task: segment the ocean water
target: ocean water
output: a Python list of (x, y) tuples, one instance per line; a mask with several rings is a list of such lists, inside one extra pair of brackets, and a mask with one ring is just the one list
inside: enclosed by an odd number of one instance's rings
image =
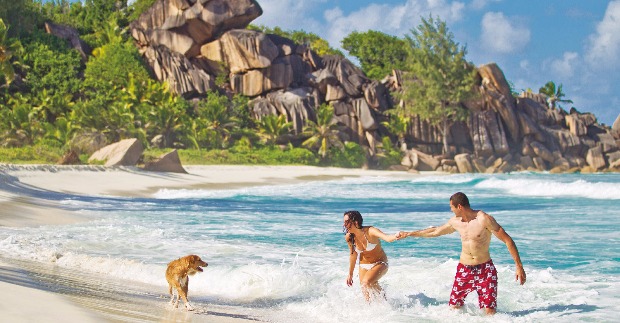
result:
[(372, 225), (389, 234), (402, 230), (412, 230), (445, 223), (451, 216), (448, 197), (459, 190), (467, 194), (474, 209), (481, 209), (494, 216), (517, 244), (528, 278), (523, 287), (514, 281), (514, 263), (504, 244), (494, 237), (491, 243), (491, 254), (499, 274), (498, 313), (492, 321), (507, 322), (615, 322), (620, 306), (620, 235), (616, 226), (620, 217), (620, 174), (564, 175), (518, 173), (502, 175), (427, 175), (405, 180), (384, 177), (369, 177), (223, 190), (161, 190), (149, 198), (131, 198), (104, 196), (86, 196), (44, 192), (37, 197), (58, 201), (68, 210), (76, 211), (92, 220), (75, 224), (32, 228), (0, 228), (0, 257), (25, 259), (150, 285), (164, 295), (167, 291), (164, 273), (167, 262), (194, 252), (208, 262), (210, 266), (190, 280), (190, 299), (198, 306), (218, 304), (260, 309), (263, 319), (275, 322), (445, 322), (489, 322), (478, 308), (475, 292), (469, 296), (462, 310), (450, 310), (447, 304), (460, 251), (460, 240), (457, 233), (432, 239), (411, 238), (391, 243), (382, 242), (390, 263), (389, 271), (380, 282), (386, 292), (386, 299), (367, 304), (363, 299), (358, 281), (351, 287), (346, 286), (348, 251), (342, 232), (342, 215), (345, 210), (357, 209), (364, 215), (364, 225)]

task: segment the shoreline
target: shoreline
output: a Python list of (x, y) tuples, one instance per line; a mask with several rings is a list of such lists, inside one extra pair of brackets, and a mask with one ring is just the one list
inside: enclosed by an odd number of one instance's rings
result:
[[(289, 184), (313, 181), (321, 181), (368, 176), (383, 176), (407, 179), (427, 174), (445, 174), (441, 172), (410, 173), (401, 171), (372, 170), (309, 166), (261, 166), (234, 165), (184, 166), (188, 174), (151, 172), (135, 167), (111, 167), (84, 165), (74, 166), (44, 165), (18, 165), (0, 164), (0, 180), (14, 184), (13, 189), (23, 188), (81, 195), (104, 195), (134, 197), (149, 197), (160, 189), (230, 189), (266, 185)], [(7, 189), (0, 186), (0, 191)]]
[[(148, 172), (135, 167), (73, 166), (0, 164), (0, 226), (17, 228), (24, 227), (71, 224), (90, 220), (59, 202), (58, 198), (67, 194), (87, 196), (148, 197), (162, 189), (233, 189), (257, 186), (291, 184), (316, 181), (325, 181), (366, 176), (376, 176), (400, 178), (404, 180), (424, 175), (404, 172), (337, 168), (325, 168), (313, 166), (185, 166), (188, 174)], [(260, 310), (235, 306), (192, 303), (200, 310), (188, 313), (181, 304), (176, 310), (167, 307), (167, 293), (154, 286), (126, 286), (92, 274), (78, 273), (50, 264), (5, 258), (0, 254), (0, 285), (5, 292), (0, 300), (0, 308), (4, 318), (11, 322), (50, 321), (84, 322), (132, 321), (187, 322), (213, 322), (217, 323), (261, 321)], [(32, 308), (31, 303), (46, 305), (36, 309)]]
[[(168, 304), (168, 298), (163, 289), (153, 286), (109, 279), (103, 276), (59, 267), (52, 264), (39, 263), (31, 261), (0, 258), (0, 287), (5, 291), (0, 298), (0, 307), (3, 319), (12, 322), (108, 322), (112, 321), (123, 322), (145, 321), (170, 322), (209, 322), (222, 323), (261, 322), (260, 316), (254, 314), (252, 310), (238, 306), (229, 306), (213, 304), (192, 300), (192, 304), (197, 308), (194, 312), (187, 312), (181, 303), (176, 310)], [(25, 303), (38, 305), (27, 307)], [(28, 311), (20, 310), (28, 307)]]

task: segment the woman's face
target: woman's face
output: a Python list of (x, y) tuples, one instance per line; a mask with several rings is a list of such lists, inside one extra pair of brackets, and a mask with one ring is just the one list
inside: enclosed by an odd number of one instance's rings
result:
[(352, 224), (352, 221), (350, 220), (348, 215), (344, 215), (343, 222), (343, 232), (346, 233), (348, 232)]

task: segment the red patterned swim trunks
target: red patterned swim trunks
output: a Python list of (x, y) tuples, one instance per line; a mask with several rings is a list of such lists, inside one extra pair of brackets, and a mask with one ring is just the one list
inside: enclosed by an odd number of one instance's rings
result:
[(479, 306), (481, 308), (496, 308), (497, 288), (497, 271), (491, 259), (484, 263), (472, 266), (464, 265), (460, 263), (458, 264), (454, 282), (450, 298), (449, 304), (453, 306), (464, 306), (464, 300), (469, 293), (473, 291), (477, 291)]

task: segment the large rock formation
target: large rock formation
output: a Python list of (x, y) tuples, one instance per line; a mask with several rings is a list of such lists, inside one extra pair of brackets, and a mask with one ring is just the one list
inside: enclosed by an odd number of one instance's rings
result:
[[(129, 27), (145, 58), (159, 80), (168, 82), (176, 93), (189, 97), (201, 96), (206, 92), (215, 88), (214, 78), (229, 80), (219, 89), (251, 97), (250, 105), (251, 115), (257, 120), (269, 114), (284, 115), (293, 124), (294, 134), (300, 134), (309, 121), (316, 121), (316, 108), (325, 103), (331, 104), (341, 129), (341, 139), (354, 141), (368, 148), (369, 155), (373, 156), (382, 136), (390, 135), (380, 124), (388, 118), (384, 112), (394, 107), (393, 92), (402, 91), (402, 72), (395, 71), (380, 82), (368, 79), (359, 68), (343, 57), (332, 55), (320, 56), (306, 46), (280, 36), (243, 29), (263, 11), (255, 0), (158, 0)], [(411, 149), (403, 160), (403, 166), (421, 170), (470, 171), (487, 173), (526, 170), (544, 170), (567, 171), (576, 169), (601, 170), (619, 164), (620, 116), (611, 128), (598, 124), (594, 115), (550, 106), (545, 95), (524, 92), (515, 98), (501, 69), (495, 63), (478, 66), (477, 97), (461, 104), (471, 112), (467, 121), (454, 123), (448, 130), (449, 156), (439, 157), (442, 152), (442, 135), (438, 128), (417, 116), (411, 118), (404, 140)], [(456, 159), (445, 158), (457, 155)]]
[(167, 82), (175, 92), (187, 97), (199, 96), (214, 88), (213, 82), (216, 71), (207, 59), (200, 56), (202, 46), (213, 41), (229, 30), (236, 28), (244, 28), (253, 20), (262, 14), (262, 10), (256, 1), (250, 0), (208, 0), (158, 0), (135, 21), (130, 24), (131, 33), (140, 48), (147, 62), (151, 67), (158, 80)]
[(382, 112), (392, 107), (390, 93), (382, 83), (369, 80), (358, 67), (342, 57), (333, 55), (321, 57), (308, 48), (283, 37), (244, 29), (252, 20), (263, 13), (256, 1), (213, 0), (209, 1), (159, 0), (130, 25), (132, 32), (146, 60), (159, 80), (168, 82), (175, 92), (186, 97), (194, 97), (214, 88), (214, 77), (223, 74), (228, 75), (229, 83), (223, 87), (233, 92), (254, 98), (249, 102), (252, 114), (257, 120), (267, 114), (285, 115), (293, 125), (295, 134), (301, 133), (305, 125), (316, 119), (315, 111), (321, 103), (331, 103), (335, 108), (335, 115), (340, 122), (343, 139), (355, 141), (370, 148), (373, 155), (376, 141), (379, 137), (379, 124), (383, 117)]
[(169, 0), (157, 0), (152, 6), (130, 25), (132, 35), (141, 46), (153, 46), (162, 45), (188, 57), (193, 57), (199, 55), (201, 46), (215, 39), (228, 30), (236, 28), (244, 28), (253, 20), (262, 14), (262, 10), (256, 1), (250, 0)]

